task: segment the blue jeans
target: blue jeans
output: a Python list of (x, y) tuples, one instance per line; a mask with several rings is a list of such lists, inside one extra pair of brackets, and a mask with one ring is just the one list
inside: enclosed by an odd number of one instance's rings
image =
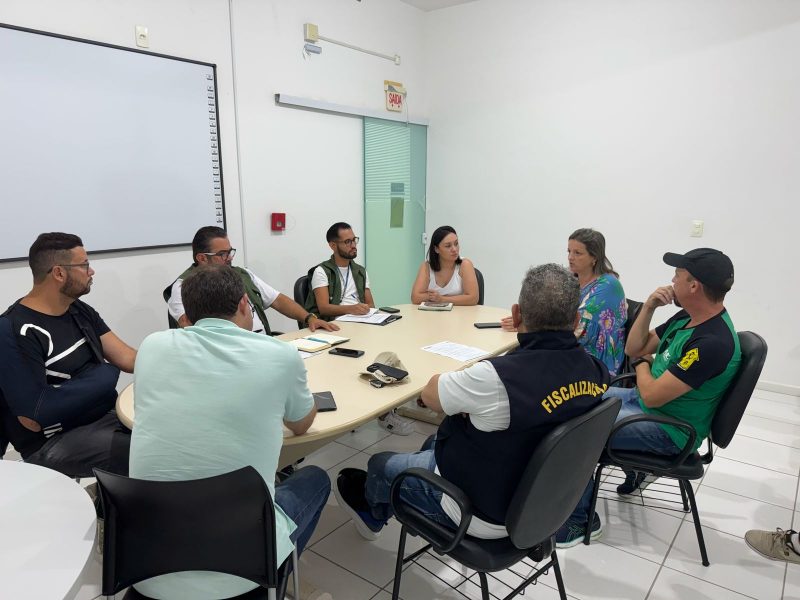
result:
[[(393, 514), (389, 502), (391, 485), (396, 476), (406, 469), (413, 467), (418, 467), (434, 472), (436, 465), (433, 447), (434, 439), (432, 435), (423, 445), (420, 451), (413, 453), (382, 452), (372, 456), (368, 463), (368, 471), (365, 489), (365, 495), (373, 516), (377, 520), (387, 521)], [(402, 482), (400, 495), (401, 499), (418, 509), (429, 518), (441, 524), (455, 529), (457, 525), (442, 511), (441, 503), (442, 492), (421, 479), (409, 477)]]
[[(661, 426), (654, 422), (639, 422), (627, 426), (618, 431), (610, 442), (610, 447), (619, 450), (644, 451), (655, 454), (672, 455), (678, 454), (680, 450)], [(604, 398), (618, 397), (623, 401), (616, 422), (630, 416), (645, 414), (639, 403), (639, 397), (637, 388), (629, 388), (611, 387), (604, 393)], [(594, 477), (592, 476), (589, 481), (583, 495), (568, 521), (572, 521), (584, 524), (589, 522), (589, 511), (593, 489)]]
[(297, 470), (287, 479), (275, 486), (275, 502), (297, 526), (296, 530), (290, 535), (291, 540), (296, 544), (298, 555), (303, 551), (317, 524), (330, 493), (331, 483), (326, 471), (316, 466), (309, 466)]

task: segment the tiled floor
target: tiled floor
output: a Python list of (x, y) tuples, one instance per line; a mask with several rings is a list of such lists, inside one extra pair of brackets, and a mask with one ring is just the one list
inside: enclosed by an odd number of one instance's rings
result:
[[(678, 512), (601, 500), (598, 510), (606, 528), (602, 538), (588, 547), (581, 545), (559, 553), (568, 594), (572, 599), (693, 600), (785, 599), (800, 600), (800, 566), (765, 560), (746, 547), (742, 537), (748, 528), (800, 528), (798, 488), (800, 469), (800, 398), (757, 390), (732, 444), (719, 452), (703, 478), (695, 487), (711, 565), (702, 567), (691, 517)], [(377, 542), (363, 541), (331, 496), (310, 546), (301, 558), (303, 577), (338, 600), (387, 600), (390, 596), (399, 526), (392, 521)], [(417, 449), (434, 427), (417, 422), (417, 433), (407, 437), (389, 435), (372, 422), (315, 453), (306, 462), (326, 468), (333, 480), (343, 466), (365, 467), (370, 455), (383, 450), (408, 451)], [(405, 569), (400, 596), (408, 600), (481, 598), (475, 574), (452, 562), (429, 557)], [(532, 566), (521, 562), (513, 572), (498, 573), (490, 578), (493, 595), (502, 599)], [(75, 598), (85, 600), (98, 597), (101, 563), (95, 558), (88, 567)], [(548, 600), (558, 597), (552, 572), (526, 591), (522, 598)], [(410, 537), (410, 551), (419, 542)]]

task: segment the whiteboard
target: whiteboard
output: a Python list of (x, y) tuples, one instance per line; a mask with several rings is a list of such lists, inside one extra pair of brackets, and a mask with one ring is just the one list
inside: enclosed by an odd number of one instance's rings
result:
[(41, 232), (62, 231), (81, 236), (88, 252), (125, 250), (189, 244), (197, 228), (207, 225), (225, 226), (215, 65), (155, 54), (0, 24), (0, 163), (3, 224), (0, 239), (0, 262), (27, 257), (29, 247)]

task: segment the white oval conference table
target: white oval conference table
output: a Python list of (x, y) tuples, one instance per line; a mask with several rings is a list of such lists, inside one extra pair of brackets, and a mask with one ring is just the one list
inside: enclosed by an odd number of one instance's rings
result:
[(94, 547), (96, 523), (95, 509), (90, 497), (78, 483), (57, 471), (18, 461), (0, 460), (0, 598), (19, 600), (60, 599), (73, 596), (73, 587), (85, 567)]
[[(331, 355), (325, 350), (303, 361), (308, 371), (308, 385), (312, 392), (332, 391), (337, 407), (335, 411), (318, 413), (310, 429), (302, 436), (295, 436), (284, 427), (284, 442), (279, 463), (281, 467), (291, 464), (345, 433), (410, 400), (418, 397), (423, 387), (434, 374), (461, 369), (477, 361), (465, 362), (424, 351), (422, 347), (444, 341), (454, 342), (486, 350), (488, 356), (496, 356), (517, 346), (516, 334), (498, 329), (476, 329), (473, 324), (477, 322), (496, 322), (510, 314), (510, 309), (484, 306), (454, 307), (452, 311), (420, 311), (416, 305), (399, 305), (401, 319), (383, 326), (339, 321), (340, 331), (332, 333), (350, 338), (342, 347), (366, 351), (362, 357), (354, 358)], [(372, 363), (377, 355), (385, 351), (394, 351), (410, 373), (405, 382), (375, 389), (358, 374)], [(120, 393), (117, 402), (117, 413), (122, 423), (132, 429), (135, 425), (135, 395), (132, 383)], [(281, 335), (279, 339), (290, 340), (312, 334), (306, 329)]]

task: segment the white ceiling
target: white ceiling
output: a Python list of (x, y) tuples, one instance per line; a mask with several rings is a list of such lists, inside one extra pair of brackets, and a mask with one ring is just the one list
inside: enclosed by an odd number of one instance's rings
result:
[(427, 12), (475, 1), (476, 0), (401, 0), (405, 3)]

